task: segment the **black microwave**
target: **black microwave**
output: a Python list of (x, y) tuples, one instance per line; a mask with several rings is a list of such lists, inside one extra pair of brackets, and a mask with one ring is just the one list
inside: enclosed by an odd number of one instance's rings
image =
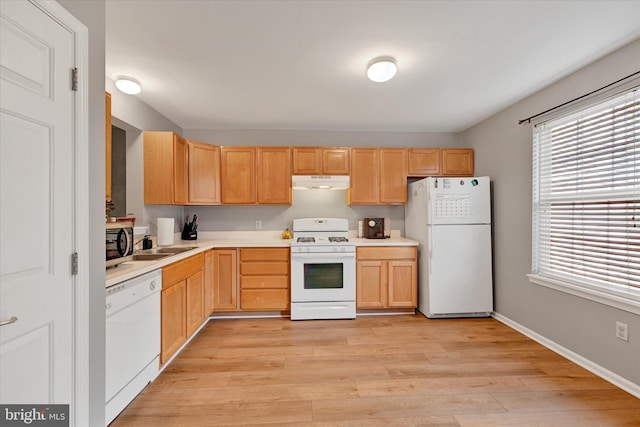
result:
[(127, 261), (133, 260), (134, 244), (134, 239), (133, 222), (113, 222), (111, 223), (106, 223), (106, 267), (111, 267)]

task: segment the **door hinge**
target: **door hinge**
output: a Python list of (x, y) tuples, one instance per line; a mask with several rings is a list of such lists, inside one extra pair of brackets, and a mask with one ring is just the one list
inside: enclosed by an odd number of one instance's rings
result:
[(72, 275), (77, 275), (78, 273), (78, 253), (76, 252), (75, 251), (72, 255), (72, 260), (71, 264), (72, 270)]
[(72, 69), (72, 91), (78, 91), (78, 68), (76, 67)]

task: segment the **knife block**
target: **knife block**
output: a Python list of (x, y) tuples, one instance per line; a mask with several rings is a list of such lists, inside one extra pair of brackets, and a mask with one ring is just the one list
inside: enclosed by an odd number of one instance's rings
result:
[(185, 225), (182, 231), (181, 239), (184, 240), (197, 240), (197, 231), (192, 229), (188, 224), (185, 224)]

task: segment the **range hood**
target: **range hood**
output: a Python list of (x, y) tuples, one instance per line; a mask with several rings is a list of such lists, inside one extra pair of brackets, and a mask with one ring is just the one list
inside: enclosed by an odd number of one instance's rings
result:
[(332, 176), (321, 176), (293, 175), (292, 178), (293, 189), (320, 189), (343, 190), (348, 189), (350, 184), (349, 176), (338, 175)]

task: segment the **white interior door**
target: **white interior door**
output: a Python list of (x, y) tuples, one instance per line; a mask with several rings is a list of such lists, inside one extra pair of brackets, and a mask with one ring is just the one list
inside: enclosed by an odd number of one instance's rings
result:
[(75, 62), (74, 35), (37, 7), (27, 1), (0, 1), (0, 321), (9, 322), (0, 327), (0, 403), (43, 404), (47, 403), (72, 404), (74, 387), (73, 346), (74, 280), (71, 270), (71, 255), (74, 249), (74, 138), (75, 96), (71, 88), (71, 71)]

